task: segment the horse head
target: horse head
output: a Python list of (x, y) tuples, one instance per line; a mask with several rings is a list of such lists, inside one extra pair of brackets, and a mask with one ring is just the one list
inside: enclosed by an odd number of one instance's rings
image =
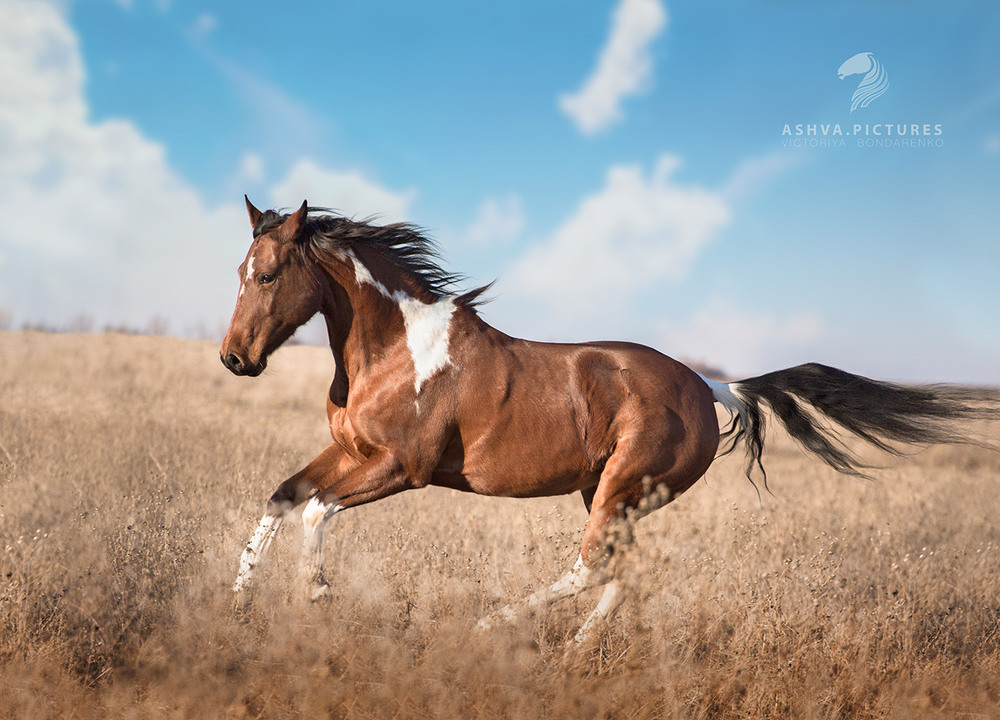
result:
[(239, 267), (240, 289), (229, 329), (221, 347), (220, 354), (223, 364), (236, 375), (258, 376), (265, 368), (269, 354), (283, 343), (302, 325), (321, 309), (322, 297), (314, 270), (302, 248), (308, 211), (306, 201), (295, 213), (280, 215), (273, 211), (260, 212), (246, 197), (246, 203), (254, 238), (246, 257)]

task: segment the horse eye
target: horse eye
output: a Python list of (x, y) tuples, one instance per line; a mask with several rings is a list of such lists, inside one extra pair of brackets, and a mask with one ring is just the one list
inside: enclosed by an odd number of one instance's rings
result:
[(272, 283), (275, 279), (275, 275), (270, 273), (263, 273), (258, 276), (258, 280), (260, 284), (268, 284)]

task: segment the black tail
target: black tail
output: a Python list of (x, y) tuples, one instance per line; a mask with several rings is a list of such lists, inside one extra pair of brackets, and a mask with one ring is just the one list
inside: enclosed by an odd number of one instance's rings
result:
[(730, 384), (709, 382), (715, 398), (733, 414), (733, 422), (725, 433), (722, 454), (733, 452), (742, 440), (746, 449), (748, 478), (756, 466), (766, 478), (761, 460), (766, 427), (765, 404), (794, 439), (841, 473), (864, 476), (862, 470), (870, 468), (840, 441), (838, 430), (829, 421), (883, 451), (897, 455), (902, 453), (901, 445), (924, 445), (940, 443), (977, 443), (958, 426), (963, 421), (1000, 419), (1000, 403), (994, 390), (946, 385), (909, 386), (877, 381), (819, 364), (811, 363)]

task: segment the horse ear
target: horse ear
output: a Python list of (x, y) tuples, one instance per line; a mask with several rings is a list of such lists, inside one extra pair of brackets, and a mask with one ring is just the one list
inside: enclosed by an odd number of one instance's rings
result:
[(245, 195), (245, 202), (252, 228), (256, 228), (258, 222), (262, 215), (262, 212), (257, 209), (250, 201), (247, 195)]
[(280, 233), (285, 240), (294, 240), (297, 236), (302, 228), (305, 224), (308, 212), (308, 205), (305, 199), (298, 211), (288, 217), (283, 223), (280, 229)]

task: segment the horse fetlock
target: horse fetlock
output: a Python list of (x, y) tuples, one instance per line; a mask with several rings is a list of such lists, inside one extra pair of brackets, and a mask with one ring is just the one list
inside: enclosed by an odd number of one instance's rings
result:
[(324, 580), (322, 582), (311, 584), (307, 589), (307, 598), (311, 603), (327, 602), (332, 599), (332, 591), (329, 584)]
[(326, 578), (321, 565), (316, 563), (307, 561), (302, 568), (302, 577), (306, 598), (311, 602), (315, 602), (330, 597), (332, 593), (329, 583)]
[(477, 624), (477, 629), (481, 631), (487, 631), (503, 624), (512, 624), (518, 619), (519, 615), (518, 609), (513, 605), (508, 605), (495, 612), (482, 618)]

